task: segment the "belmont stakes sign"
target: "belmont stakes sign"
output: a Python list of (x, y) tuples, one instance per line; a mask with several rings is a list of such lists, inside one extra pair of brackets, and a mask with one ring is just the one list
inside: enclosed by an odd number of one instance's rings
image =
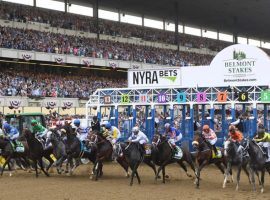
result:
[(130, 69), (128, 72), (128, 85), (130, 88), (134, 88), (141, 87), (139, 88), (146, 87), (169, 87), (173, 86), (175, 87), (180, 86), (180, 68), (171, 68), (167, 67), (169, 68), (159, 69), (148, 69), (142, 70)]
[(264, 51), (257, 47), (249, 45), (237, 44), (228, 47), (219, 52), (211, 62), (210, 66), (206, 66), (188, 67), (181, 68), (181, 87), (217, 87), (240, 86), (270, 86), (270, 80), (269, 76), (270, 72), (270, 60), (268, 55)]

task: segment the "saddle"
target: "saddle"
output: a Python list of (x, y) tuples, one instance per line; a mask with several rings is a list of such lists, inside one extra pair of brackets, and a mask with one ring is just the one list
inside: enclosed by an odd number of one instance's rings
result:
[(19, 153), (23, 153), (25, 150), (24, 146), (20, 141), (14, 140), (12, 141), (10, 141), (10, 143), (12, 146), (14, 151)]

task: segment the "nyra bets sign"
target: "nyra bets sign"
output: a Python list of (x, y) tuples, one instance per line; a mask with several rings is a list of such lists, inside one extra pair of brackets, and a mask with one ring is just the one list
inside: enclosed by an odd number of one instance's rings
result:
[(131, 88), (140, 88), (147, 87), (145, 88), (158, 87), (180, 87), (181, 78), (180, 73), (180, 68), (165, 68), (163, 69), (157, 69), (133, 70), (129, 70), (128, 73), (128, 86)]
[(264, 85), (269, 85), (270, 83), (269, 75), (270, 71), (270, 60), (267, 54), (260, 49), (254, 46), (238, 44), (237, 45), (233, 45), (226, 48), (217, 54), (211, 63), (210, 66), (211, 71), (216, 75), (213, 81), (214, 85), (223, 86), (229, 85), (236, 86), (241, 86)]

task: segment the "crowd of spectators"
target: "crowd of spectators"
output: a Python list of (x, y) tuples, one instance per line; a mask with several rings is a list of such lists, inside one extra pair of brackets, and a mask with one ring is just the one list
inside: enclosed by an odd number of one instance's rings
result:
[(22, 71), (11, 69), (7, 70), (2, 70), (0, 73), (0, 96), (17, 96), (40, 97), (58, 97), (73, 98), (88, 99), (91, 94), (99, 88), (114, 88), (127, 87), (127, 83), (126, 79), (109, 78), (96, 76), (84, 76), (69, 74), (62, 74), (62, 75), (49, 73), (28, 71), (24, 70)]
[[(95, 20), (93, 17), (91, 17), (67, 13), (29, 6), (7, 3), (2, 2), (0, 9), (0, 18), (14, 21), (23, 22), (35, 22), (47, 24), (53, 27), (84, 31), (88, 32), (97, 33), (97, 32), (108, 35), (124, 37), (134, 37), (143, 39), (149, 41), (159, 42), (171, 44), (175, 44), (175, 36), (174, 32), (161, 30), (145, 27), (134, 25), (107, 20), (100, 19), (98, 28), (97, 28)], [(219, 51), (233, 43), (218, 40), (183, 34), (179, 33), (179, 42), (181, 46), (191, 47), (198, 48), (207, 48), (215, 51)]]
[(213, 58), (213, 56), (188, 52), (179, 52), (175, 50), (165, 49), (141, 45), (137, 45), (106, 40), (101, 40), (93, 38), (89, 38), (78, 36), (63, 35), (58, 33), (42, 32), (34, 30), (21, 29), (17, 28), (5, 27), (0, 27), (0, 48), (8, 48), (33, 51), (62, 54), (69, 54), (77, 56), (84, 56), (98, 58), (140, 62), (146, 63), (176, 66), (203, 65), (208, 65)]

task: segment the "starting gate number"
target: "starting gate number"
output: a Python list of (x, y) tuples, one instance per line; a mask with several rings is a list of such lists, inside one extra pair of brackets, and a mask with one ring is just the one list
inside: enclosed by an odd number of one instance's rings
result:
[(180, 103), (185, 103), (186, 101), (186, 94), (184, 93), (177, 93), (177, 102)]
[(202, 102), (200, 103), (206, 102), (206, 93), (204, 92), (201, 92), (197, 93), (197, 102)]
[(147, 94), (140, 94), (139, 99), (140, 103), (146, 103), (148, 99), (148, 98)]
[(265, 101), (263, 102), (267, 101), (270, 101), (270, 91), (262, 91), (261, 94), (261, 101)]
[(158, 103), (166, 103), (166, 94), (162, 93), (158, 94)]
[(247, 102), (248, 100), (248, 92), (239, 92), (238, 99), (240, 102)]
[(129, 95), (125, 94), (122, 94), (121, 97), (121, 103), (129, 103), (130, 102), (129, 99)]
[(226, 102), (227, 100), (227, 92), (218, 92), (217, 98), (218, 102)]
[(111, 102), (111, 96), (104, 96), (104, 104), (110, 104)]

